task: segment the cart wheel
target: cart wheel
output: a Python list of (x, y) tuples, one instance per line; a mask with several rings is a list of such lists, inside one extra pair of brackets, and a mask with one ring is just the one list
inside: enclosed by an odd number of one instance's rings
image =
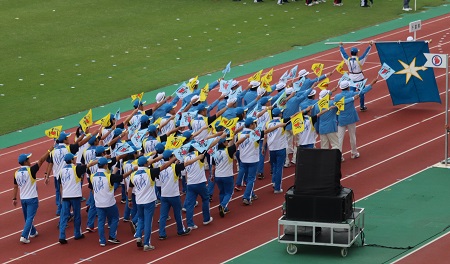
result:
[(287, 249), (286, 249), (288, 254), (293, 255), (297, 253), (297, 246), (293, 244), (288, 244)]
[(346, 257), (348, 253), (348, 249), (346, 248), (342, 248), (341, 251), (341, 255), (342, 257)]

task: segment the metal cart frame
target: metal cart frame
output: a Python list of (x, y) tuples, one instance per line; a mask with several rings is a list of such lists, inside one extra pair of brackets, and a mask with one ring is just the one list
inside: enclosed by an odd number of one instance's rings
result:
[[(341, 253), (342, 257), (346, 257), (348, 253), (348, 249), (362, 233), (364, 229), (365, 213), (363, 208), (355, 208), (351, 218), (349, 218), (343, 222), (339, 223), (316, 222), (287, 220), (284, 214), (278, 221), (278, 242), (287, 244), (287, 253), (292, 255), (297, 253), (297, 245), (309, 245), (328, 246), (341, 247)], [(285, 227), (289, 226), (293, 226), (294, 230), (293, 234), (286, 234)]]

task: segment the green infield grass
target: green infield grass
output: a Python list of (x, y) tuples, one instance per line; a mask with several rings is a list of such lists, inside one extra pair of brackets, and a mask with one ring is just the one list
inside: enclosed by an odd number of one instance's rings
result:
[[(397, 18), (403, 14), (401, 0), (374, 0), (373, 8), (360, 8), (358, 0), (343, 0), (343, 7), (334, 7), (332, 0), (310, 7), (305, 6), (304, 1), (300, 1), (278, 6), (275, 0), (267, 0), (263, 3), (255, 3), (251, 0), (234, 1), (230, 0), (170, 0), (162, 1), (150, 0), (120, 1), (116, 0), (76, 1), (46, 0), (0, 0), (1, 63), (0, 78), (0, 118), (3, 124), (0, 128), (0, 135), (125, 98), (133, 94), (157, 89), (170, 84), (179, 83), (192, 77), (222, 70), (230, 60), (234, 66), (315, 42)], [(417, 0), (419, 13), (424, 7), (441, 5), (449, 2), (444, 0)]]

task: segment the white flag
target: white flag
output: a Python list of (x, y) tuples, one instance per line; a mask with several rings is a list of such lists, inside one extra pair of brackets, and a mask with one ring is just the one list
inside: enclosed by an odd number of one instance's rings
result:
[(446, 55), (447, 54), (440, 54), (424, 53), (424, 57), (425, 56), (427, 60), (425, 64), (424, 65), (425, 67), (440, 68), (446, 68), (447, 66), (448, 60), (447, 62), (448, 58)]

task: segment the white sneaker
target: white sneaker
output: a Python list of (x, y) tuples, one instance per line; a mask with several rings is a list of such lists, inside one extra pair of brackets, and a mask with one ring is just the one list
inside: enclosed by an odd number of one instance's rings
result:
[(276, 190), (275, 189), (274, 194), (278, 194), (283, 193), (283, 189), (279, 189), (281, 190)]
[(351, 157), (353, 159), (355, 159), (360, 157), (360, 155), (358, 152), (353, 154), (352, 152)]
[(26, 244), (30, 243), (30, 240), (25, 238), (26, 237), (21, 237), (20, 240), (20, 242)]
[(37, 232), (33, 235), (30, 235), (31, 238), (37, 237), (39, 233), (36, 231)]
[(187, 227), (191, 229), (191, 230), (198, 229), (198, 226), (194, 225), (195, 226), (191, 226)]
[(290, 162), (285, 163), (287, 162), (285, 162), (284, 167), (287, 168), (291, 166)]
[(152, 245), (146, 245), (143, 247), (143, 251), (150, 251), (155, 249), (156, 248)]
[(211, 218), (207, 221), (202, 223), (204, 224), (202, 225), (207, 225), (213, 221), (213, 217), (209, 217)]
[(409, 8), (404, 8), (401, 10), (406, 11), (411, 11), (413, 9)]

